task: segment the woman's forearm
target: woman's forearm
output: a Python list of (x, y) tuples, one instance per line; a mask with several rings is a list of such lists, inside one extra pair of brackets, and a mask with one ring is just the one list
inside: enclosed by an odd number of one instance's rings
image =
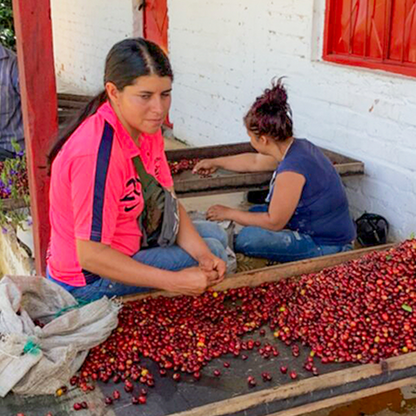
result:
[(281, 221), (277, 219), (272, 219), (269, 213), (249, 212), (239, 210), (235, 209), (231, 209), (227, 215), (228, 219), (232, 220), (243, 226), (255, 226), (263, 228), (272, 231), (279, 231), (283, 229), (286, 224)]
[(114, 249), (109, 246), (91, 241), (77, 240), (77, 247), (78, 257), (82, 268), (87, 270), (92, 273), (105, 277), (118, 282), (133, 286), (151, 287), (166, 290), (170, 290), (170, 283), (174, 277), (172, 272), (145, 265)]
[(176, 243), (183, 249), (192, 257), (196, 260), (210, 253), (210, 250), (202, 238), (196, 230), (192, 223), (192, 222), (183, 206), (179, 202), (180, 225)]
[[(259, 155), (256, 153), (244, 153), (238, 155), (214, 158), (215, 167), (220, 168), (227, 170), (238, 172), (252, 172), (268, 170), (268, 166), (265, 166), (261, 163), (259, 163)], [(276, 168), (272, 166), (269, 170), (273, 170)]]

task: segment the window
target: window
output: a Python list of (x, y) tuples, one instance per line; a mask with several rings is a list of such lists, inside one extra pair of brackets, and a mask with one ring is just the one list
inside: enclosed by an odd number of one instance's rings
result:
[(416, 0), (327, 0), (324, 49), (324, 60), (344, 64), (385, 70), (406, 75), (416, 76)]

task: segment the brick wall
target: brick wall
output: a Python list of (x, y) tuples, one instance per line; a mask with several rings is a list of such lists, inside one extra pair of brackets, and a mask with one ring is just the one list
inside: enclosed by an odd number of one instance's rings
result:
[(170, 54), (175, 74), (172, 119), (176, 136), (193, 145), (205, 145), (248, 140), (241, 119), (252, 102), (270, 83), (272, 77), (285, 75), (294, 117), (296, 136), (305, 137), (322, 146), (361, 160), (365, 163), (366, 176), (358, 178), (345, 179), (352, 213), (356, 217), (364, 211), (376, 212), (386, 216), (392, 226), (391, 240), (405, 239), (416, 229), (416, 79), (373, 70), (361, 69), (327, 63), (321, 60), (325, 0), (264, 0), (256, 2), (249, 0), (169, 0), (169, 17), (170, 21), (169, 40)]
[(139, 0), (53, 0), (51, 1), (54, 45), (55, 65), (57, 80), (58, 90), (64, 92), (87, 94), (96, 94), (102, 87), (105, 57), (112, 45), (124, 38), (141, 35), (141, 20), (137, 8)]

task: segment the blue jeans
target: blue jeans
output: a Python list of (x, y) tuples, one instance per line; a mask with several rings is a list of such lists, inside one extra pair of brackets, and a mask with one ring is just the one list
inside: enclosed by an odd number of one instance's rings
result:
[[(146, 287), (141, 287), (131, 286), (104, 278), (101, 278), (92, 283), (82, 287), (76, 287), (54, 280), (47, 269), (47, 278), (57, 283), (71, 293), (76, 299), (84, 301), (90, 301), (98, 299), (104, 296), (112, 297), (115, 296), (121, 296), (149, 291), (150, 289)], [(176, 245), (170, 247), (164, 248), (159, 247), (141, 250), (131, 257), (141, 263), (161, 269), (176, 271), (195, 266), (198, 264), (188, 253), (178, 246)], [(227, 248), (227, 234), (218, 224), (207, 221), (194, 221), (193, 224), (198, 232), (210, 249), (213, 254), (227, 262), (226, 246)]]
[[(276, 231), (270, 231), (259, 227), (247, 226), (242, 229), (235, 239), (235, 251), (239, 252), (251, 257), (259, 257), (282, 263), (327, 255), (352, 250), (352, 244), (334, 245), (322, 245), (318, 244), (308, 235), (289, 230)], [(267, 205), (261, 205), (250, 208), (250, 212), (267, 212)]]

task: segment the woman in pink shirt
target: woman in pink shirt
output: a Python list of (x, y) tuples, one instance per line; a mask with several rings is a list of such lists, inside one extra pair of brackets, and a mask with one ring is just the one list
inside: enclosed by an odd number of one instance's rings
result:
[(179, 204), (179, 229), (175, 246), (140, 249), (142, 233), (137, 221), (144, 208), (140, 179), (132, 159), (139, 156), (147, 173), (155, 177), (160, 184), (167, 188), (173, 188), (173, 182), (165, 155), (161, 127), (170, 109), (173, 75), (168, 58), (155, 43), (138, 38), (124, 40), (113, 46), (106, 59), (104, 80), (105, 90), (95, 97), (54, 146), (49, 157), (51, 168), (50, 207), (51, 237), (47, 276), (67, 289), (78, 299), (91, 300), (104, 296), (118, 296), (140, 292), (152, 287), (189, 295), (196, 295), (225, 278), (227, 234), (217, 225), (207, 222), (192, 223), (183, 207)]

